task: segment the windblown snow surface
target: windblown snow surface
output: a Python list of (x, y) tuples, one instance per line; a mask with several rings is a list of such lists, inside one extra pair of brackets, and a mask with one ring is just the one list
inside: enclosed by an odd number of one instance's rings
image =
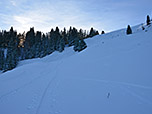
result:
[(51, 55), (45, 57), (41, 59), (37, 59), (22, 61), (14, 70), (6, 72), (7, 73), (0, 74), (0, 114), (152, 114), (152, 27), (144, 27), (147, 28), (143, 31), (139, 24), (138, 26), (133, 27), (133, 34), (129, 35), (126, 35), (126, 29), (116, 31), (102, 35), (99, 35), (89, 39), (85, 40), (88, 47), (84, 50), (79, 53), (75, 53), (72, 48), (66, 48), (64, 52), (60, 53), (56, 52)]

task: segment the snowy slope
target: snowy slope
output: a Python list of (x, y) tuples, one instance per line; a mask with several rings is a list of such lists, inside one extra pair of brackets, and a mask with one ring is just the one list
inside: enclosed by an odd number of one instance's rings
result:
[(22, 61), (16, 69), (12, 70), (0, 75), (0, 114), (70, 114), (152, 114), (152, 42), (152, 27), (146, 27), (146, 30), (143, 31), (139, 25), (133, 28), (133, 35), (125, 35), (125, 29), (112, 32), (107, 34), (96, 36), (92, 38), (86, 40), (87, 45), (88, 45), (87, 49), (79, 53), (75, 53), (72, 48), (68, 48), (62, 53), (56, 52), (48, 56), (41, 59), (37, 59)]

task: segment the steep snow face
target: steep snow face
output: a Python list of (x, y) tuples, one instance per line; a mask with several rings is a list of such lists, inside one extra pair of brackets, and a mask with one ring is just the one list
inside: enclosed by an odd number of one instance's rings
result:
[(124, 29), (106, 34), (97, 36), (86, 40), (88, 48), (79, 53), (75, 53), (72, 48), (68, 48), (62, 53), (56, 52), (48, 56), (41, 59), (37, 59), (22, 61), (16, 69), (7, 72), (0, 75), (0, 114), (72, 114), (152, 114), (152, 82), (151, 84), (152, 76), (152, 52), (151, 54), (152, 46), (152, 27), (145, 27), (144, 32), (140, 26), (133, 27), (133, 34), (127, 36)]

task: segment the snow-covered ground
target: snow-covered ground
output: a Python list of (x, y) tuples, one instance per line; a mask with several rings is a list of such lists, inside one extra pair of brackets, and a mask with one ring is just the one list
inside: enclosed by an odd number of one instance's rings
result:
[(133, 28), (133, 35), (126, 35), (126, 30), (124, 29), (116, 31), (102, 35), (96, 36), (92, 38), (86, 40), (88, 47), (80, 53), (75, 53), (72, 48), (68, 48), (62, 53), (56, 52), (48, 56), (41, 59), (37, 59), (22, 61), (14, 70), (6, 72), (7, 73), (0, 74), (0, 114), (152, 114), (152, 27), (148, 27), (143, 31), (139, 25), (134, 27)]

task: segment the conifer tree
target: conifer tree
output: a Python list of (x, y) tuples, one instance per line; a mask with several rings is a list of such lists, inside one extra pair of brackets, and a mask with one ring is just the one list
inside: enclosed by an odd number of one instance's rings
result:
[(68, 39), (67, 37), (68, 41), (68, 45), (69, 47), (73, 45), (74, 42), (73, 37), (74, 39), (73, 35), (73, 31), (74, 31), (70, 25), (70, 28), (68, 32)]
[(3, 52), (2, 48), (0, 48), (0, 70), (3, 70), (4, 60), (4, 50)]
[(150, 25), (150, 18), (148, 14), (147, 16), (147, 21), (146, 19), (147, 25)]
[(61, 43), (61, 37), (60, 32), (58, 27), (56, 27), (55, 34), (55, 50), (59, 51), (60, 41)]
[(79, 40), (80, 39), (84, 39), (85, 37), (85, 36), (82, 29), (80, 29), (78, 33)]
[(127, 35), (132, 34), (132, 31), (130, 25), (128, 25), (126, 33)]
[(65, 42), (64, 38), (61, 38), (59, 42), (58, 51), (61, 52), (63, 51), (65, 46)]
[(96, 35), (99, 35), (99, 32), (95, 30), (92, 28), (91, 27), (89, 35), (88, 36), (88, 37), (92, 37)]
[(89, 37), (93, 37), (95, 34), (96, 33), (94, 29), (92, 27), (90, 30)]
[(65, 27), (62, 33), (61, 32), (62, 36), (63, 40), (64, 38), (65, 45), (68, 44), (68, 36), (66, 32), (66, 28)]
[(48, 53), (47, 54), (48, 43), (49, 43), (47, 38), (45, 34), (43, 34), (42, 37), (42, 43), (41, 47), (40, 58), (41, 58), (47, 55)]
[(97, 31), (96, 30), (95, 35), (99, 35), (99, 32)]
[(7, 54), (3, 54), (5, 55), (4, 60), (5, 64), (4, 62), (3, 67), (4, 72), (8, 70), (10, 70), (16, 67), (18, 63), (19, 57), (19, 48), (18, 50), (19, 41), (17, 36), (17, 32), (13, 30), (13, 28), (12, 26), (9, 32), (6, 32), (7, 36), (6, 39), (8, 36), (9, 40), (8, 42), (7, 40), (7, 46), (3, 48), (5, 48), (6, 51), (7, 49)]
[(79, 39), (81, 40), (75, 40), (75, 44), (73, 49), (75, 50), (73, 51), (78, 51), (79, 52), (85, 49), (87, 46), (83, 39)]
[(26, 33), (25, 47), (28, 48), (32, 47), (32, 46), (35, 42), (35, 36), (34, 27), (29, 29), (31, 30)]
[(102, 30), (101, 34), (105, 34), (104, 30), (103, 32)]
[(5, 62), (3, 66), (5, 66), (3, 68), (4, 72), (12, 69), (16, 67), (18, 63), (18, 58), (19, 58), (16, 45), (13, 46), (11, 43), (13, 42), (11, 41), (10, 41), (8, 46), (7, 49), (7, 54), (5, 59), (4, 57), (4, 62)]

